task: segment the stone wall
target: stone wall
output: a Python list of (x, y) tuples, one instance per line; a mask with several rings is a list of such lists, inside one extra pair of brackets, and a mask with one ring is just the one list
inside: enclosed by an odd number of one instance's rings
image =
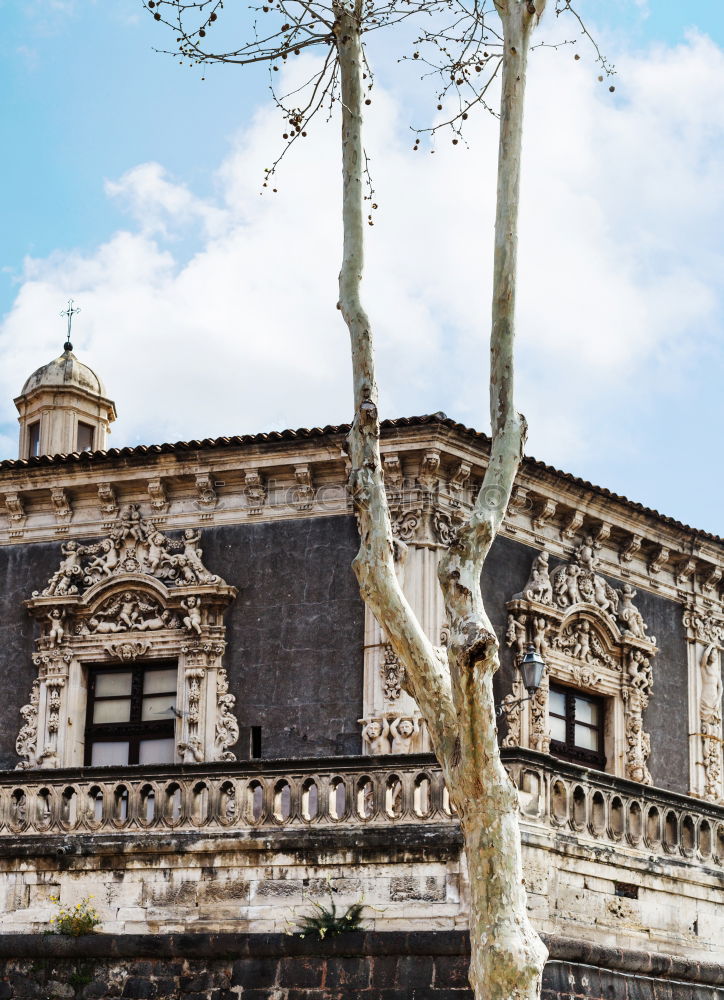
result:
[[(240, 591), (226, 614), (228, 645), (225, 660), (240, 726), (260, 726), (263, 758), (362, 752), (358, 721), (362, 703), (363, 606), (351, 567), (358, 541), (353, 517), (336, 516), (204, 528), (201, 541), (207, 566)], [(0, 673), (4, 680), (0, 727), (0, 769), (13, 769), (18, 761), (14, 743), (23, 721), (18, 711), (27, 702), (37, 670), (32, 661), (36, 628), (24, 605), (34, 590), (42, 590), (62, 559), (61, 543), (21, 543), (0, 547)]]
[[(353, 933), (325, 940), (277, 935), (172, 935), (74, 938), (19, 936), (0, 936), (0, 1000), (103, 1000), (115, 998), (135, 1000), (354, 1000), (472, 1000), (467, 981), (469, 942), (465, 932), (388, 934)], [(724, 996), (724, 966), (686, 962), (658, 954), (608, 949), (569, 939), (546, 939), (551, 956), (544, 974), (542, 1000), (722, 1000)]]

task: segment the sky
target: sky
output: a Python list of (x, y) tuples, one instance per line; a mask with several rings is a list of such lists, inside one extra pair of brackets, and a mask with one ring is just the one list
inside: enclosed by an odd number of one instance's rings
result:
[[(169, 40), (136, 0), (0, 0), (0, 123), (3, 133), (0, 178), (0, 457), (16, 457), (17, 425), (13, 401), (28, 374), (60, 353), (66, 327), (59, 314), (71, 296), (81, 308), (72, 336), (77, 355), (99, 372), (119, 410), (110, 443), (118, 446), (343, 422), (351, 416), (347, 333), (335, 308), (340, 246), (338, 124), (320, 124), (283, 164), (275, 193), (259, 194), (263, 169), (280, 149), (280, 121), (270, 102), (265, 72), (225, 67), (203, 74), (153, 50)], [(529, 420), (529, 454), (704, 530), (721, 534), (724, 314), (724, 34), (719, 0), (583, 0), (579, 9), (617, 70), (611, 94), (584, 42), (531, 53), (524, 154), (518, 306), (518, 404)], [(497, 122), (485, 114), (471, 122), (467, 147), (444, 136), (414, 152), (409, 124), (430, 122), (432, 91), (381, 35), (369, 45), (378, 76), (365, 127), (378, 208), (368, 239), (365, 294), (376, 337), (383, 416), (440, 412), (484, 431), (488, 427), (486, 382)], [(554, 42), (577, 34), (549, 17), (540, 36)], [(289, 87), (314, 65), (305, 54), (286, 71)]]

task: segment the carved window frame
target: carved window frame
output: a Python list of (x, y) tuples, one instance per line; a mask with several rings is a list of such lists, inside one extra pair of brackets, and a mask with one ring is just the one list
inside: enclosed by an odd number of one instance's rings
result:
[[(657, 651), (655, 640), (646, 635), (646, 625), (632, 602), (635, 592), (624, 584), (620, 592), (596, 572), (595, 544), (587, 536), (569, 561), (548, 572), (548, 555), (545, 551), (534, 556), (530, 578), (524, 589), (507, 603), (508, 621), (506, 640), (513, 649), (513, 690), (502, 702), (508, 725), (502, 744), (508, 746), (520, 745), (546, 753), (550, 753), (550, 730), (548, 712), (548, 694), (551, 681), (603, 699), (605, 712), (603, 734), (606, 772), (650, 785), (652, 781), (647, 765), (651, 742), (645, 730), (643, 714), (651, 695), (653, 676), (650, 665)], [(517, 665), (528, 643), (533, 643), (547, 662), (541, 686), (529, 703), (519, 704), (525, 695)], [(578, 580), (572, 600), (565, 590), (565, 580)]]
[[(190, 547), (199, 545), (200, 531), (187, 529), (181, 539), (166, 538), (152, 521), (144, 519), (136, 505), (130, 505), (118, 514), (117, 526), (107, 539), (86, 546), (71, 540), (63, 546), (64, 559), (44, 590), (25, 602), (29, 612), (41, 625), (33, 660), (38, 670), (29, 701), (21, 710), (24, 721), (16, 742), (21, 768), (75, 767), (84, 765), (89, 668), (125, 665), (140, 659), (150, 664), (171, 661), (177, 664), (177, 715), (174, 730), (176, 764), (235, 759), (230, 749), (240, 737), (223, 660), (227, 637), (222, 615), (237, 592), (203, 567), (200, 547), (188, 554)], [(108, 567), (104, 562), (110, 552), (117, 556)]]

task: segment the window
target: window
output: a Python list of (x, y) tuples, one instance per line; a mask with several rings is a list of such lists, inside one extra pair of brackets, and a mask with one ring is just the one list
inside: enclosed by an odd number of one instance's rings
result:
[(557, 756), (578, 763), (590, 765), (602, 770), (605, 766), (605, 756), (603, 750), (603, 728), (604, 714), (603, 699), (568, 688), (551, 685), (549, 693), (549, 722), (551, 737), (550, 751)]
[(77, 431), (77, 451), (93, 451), (94, 435), (94, 430), (93, 426), (82, 422), (78, 422)]
[(28, 457), (34, 457), (40, 455), (40, 421), (36, 421), (29, 425), (28, 430)]
[(85, 765), (97, 766), (174, 762), (177, 669), (175, 664), (165, 663), (161, 665), (135, 664), (131, 667), (109, 668), (90, 668), (85, 741)]

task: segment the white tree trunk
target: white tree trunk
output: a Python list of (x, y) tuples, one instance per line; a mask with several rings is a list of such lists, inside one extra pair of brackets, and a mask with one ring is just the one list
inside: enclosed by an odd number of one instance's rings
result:
[(518, 203), (526, 60), (530, 34), (546, 0), (495, 0), (504, 28), (504, 45), (491, 342), (490, 395), (492, 442), (488, 468), (473, 513), (441, 561), (439, 574), (450, 626), (447, 663), (441, 662), (402, 593), (394, 569), (393, 539), (380, 459), (378, 401), (370, 324), (360, 299), (363, 258), (362, 60), (359, 28), (361, 0), (353, 10), (337, 6), (335, 29), (339, 54), (342, 106), (344, 252), (339, 281), (339, 305), (351, 337), (355, 414), (348, 442), (352, 467), (350, 485), (358, 511), (361, 545), (354, 564), (362, 595), (385, 630), (392, 647), (406, 668), (407, 687), (422, 711), (453, 802), (460, 816), (471, 883), (471, 980), (477, 1000), (533, 1000), (539, 996), (546, 949), (528, 921), (522, 873), (517, 794), (501, 763), (497, 740), (492, 678), (499, 665), (498, 642), (483, 606), (480, 582), (483, 564), (507, 507), (525, 442), (525, 423), (513, 404), (513, 355)]

